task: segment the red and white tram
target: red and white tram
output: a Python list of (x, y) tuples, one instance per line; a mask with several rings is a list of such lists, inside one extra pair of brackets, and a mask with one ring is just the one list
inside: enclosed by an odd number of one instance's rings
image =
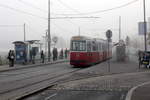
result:
[(103, 61), (104, 61), (112, 57), (112, 45), (110, 42), (109, 47), (109, 52), (108, 49), (108, 44), (107, 40), (99, 39), (94, 38), (94, 39), (83, 36), (74, 36), (71, 38), (71, 42), (70, 59), (70, 64), (76, 66), (87, 66), (102, 62)]

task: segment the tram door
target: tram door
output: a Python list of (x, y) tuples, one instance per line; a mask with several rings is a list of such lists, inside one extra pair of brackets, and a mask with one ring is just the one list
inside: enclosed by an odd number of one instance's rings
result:
[(87, 56), (89, 64), (93, 63), (92, 62), (92, 52), (91, 52), (92, 50), (92, 46), (90, 41), (87, 41), (87, 52), (88, 58)]

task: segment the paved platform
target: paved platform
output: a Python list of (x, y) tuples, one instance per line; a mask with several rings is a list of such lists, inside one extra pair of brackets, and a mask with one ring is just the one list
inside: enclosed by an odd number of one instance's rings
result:
[(9, 67), (9, 65), (4, 65), (0, 66), (0, 72), (2, 72), (12, 70), (23, 69), (24, 68), (33, 67), (45, 65), (59, 63), (66, 62), (69, 60), (67, 59), (64, 59), (60, 60), (54, 61), (42, 63), (41, 62), (37, 62), (34, 64), (25, 64), (27, 65), (20, 64), (16, 64), (12, 67)]

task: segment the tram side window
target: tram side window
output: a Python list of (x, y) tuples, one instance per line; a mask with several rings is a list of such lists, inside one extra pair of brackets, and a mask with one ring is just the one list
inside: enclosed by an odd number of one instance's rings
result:
[(103, 51), (101, 50), (102, 46), (101, 48), (101, 43), (99, 43), (99, 51)]
[(89, 41), (87, 44), (87, 51), (90, 52), (91, 50), (91, 43)]
[(72, 51), (85, 51), (86, 49), (86, 45), (85, 41), (73, 41), (72, 44)]
[(98, 49), (98, 47), (96, 43), (93, 43), (92, 47), (93, 51), (97, 51)]
[(103, 42), (102, 47), (102, 51), (105, 51), (105, 47)]

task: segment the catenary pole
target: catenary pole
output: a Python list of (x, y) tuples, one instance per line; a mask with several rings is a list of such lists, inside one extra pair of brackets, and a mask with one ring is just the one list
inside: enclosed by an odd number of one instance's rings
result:
[(26, 26), (24, 22), (23, 28), (24, 26), (24, 43), (26, 40), (26, 28), (25, 30)]
[(48, 0), (48, 60), (50, 63), (51, 55), (51, 41), (50, 28), (50, 0)]
[(119, 42), (121, 39), (121, 16), (119, 16)]
[(143, 0), (143, 8), (144, 12), (143, 10), (144, 18), (144, 39), (145, 47), (145, 51), (147, 51), (147, 40), (146, 39), (147, 31), (146, 18), (146, 11), (145, 0)]

